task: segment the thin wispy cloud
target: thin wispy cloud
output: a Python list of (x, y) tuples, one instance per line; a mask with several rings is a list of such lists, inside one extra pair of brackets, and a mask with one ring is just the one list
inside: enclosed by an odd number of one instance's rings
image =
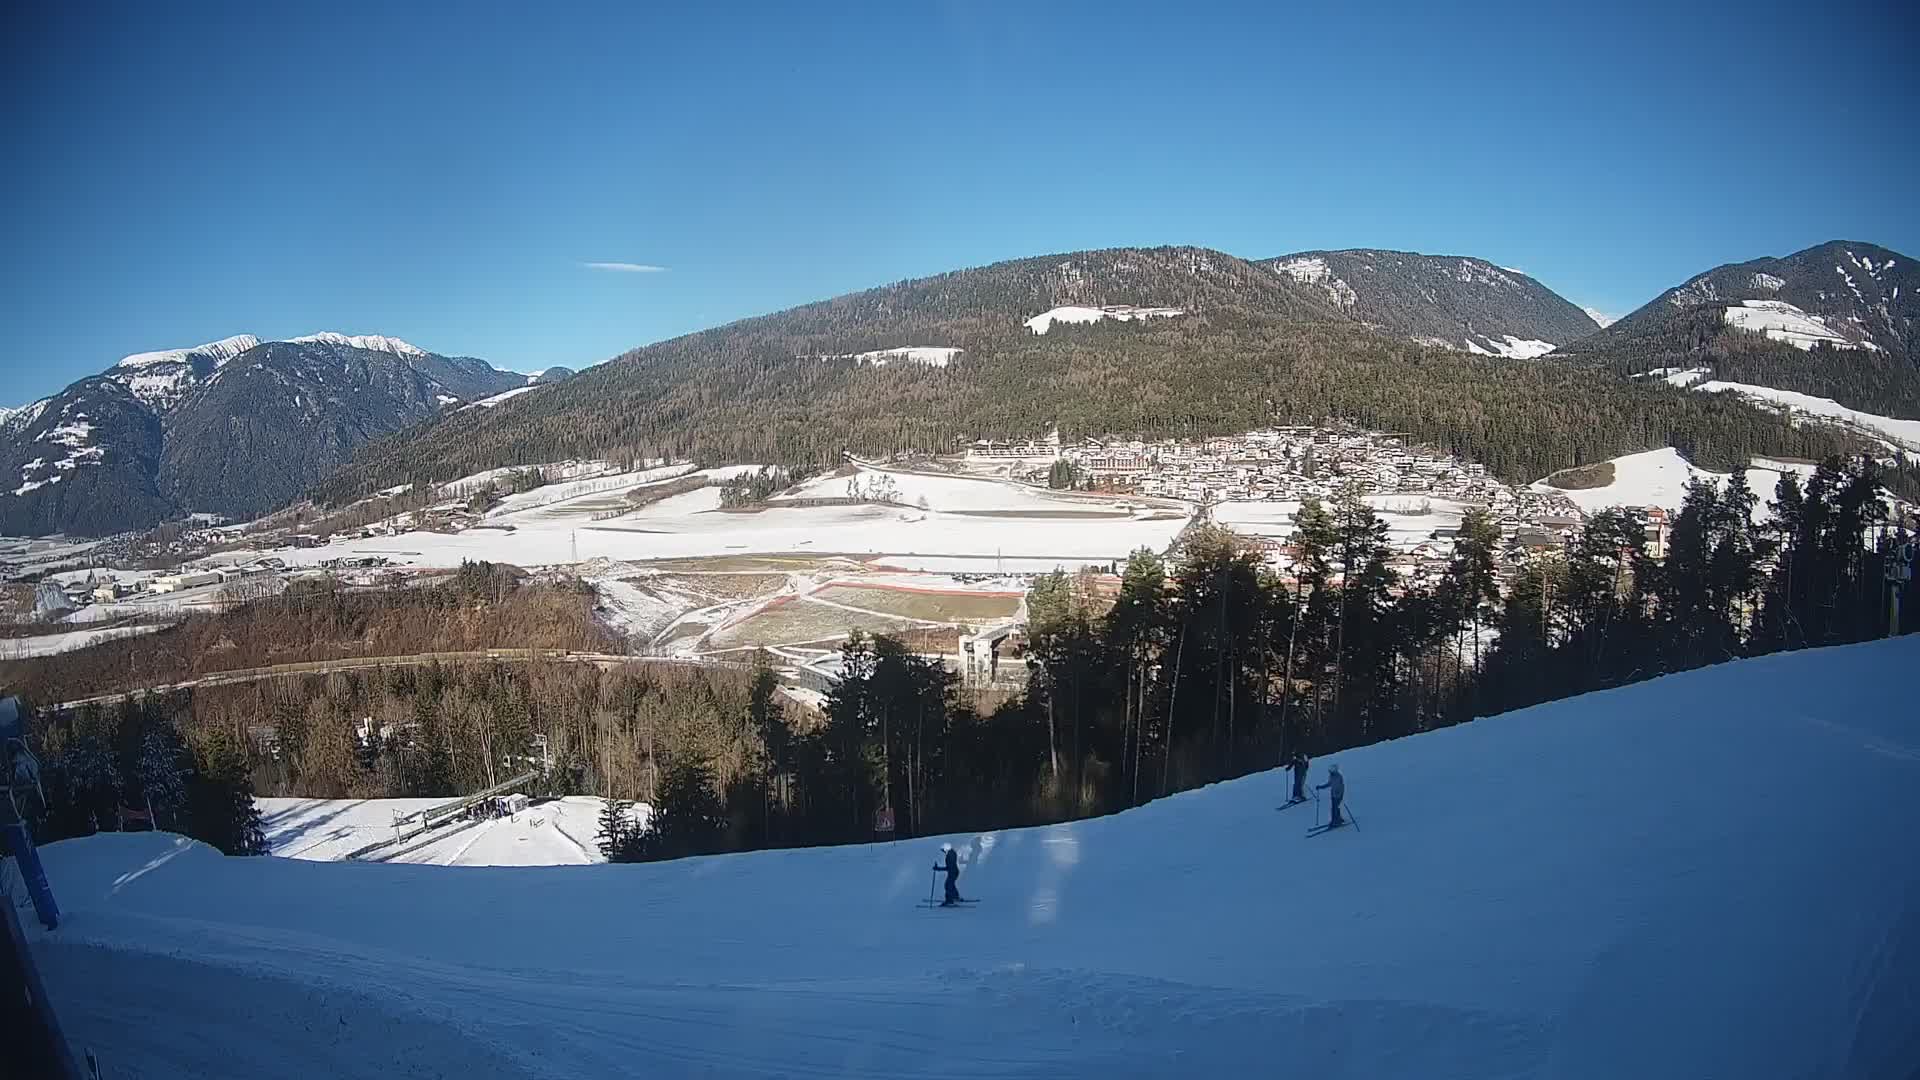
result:
[(624, 273), (657, 273), (666, 272), (666, 267), (657, 265), (626, 262), (584, 262), (579, 265), (591, 270)]

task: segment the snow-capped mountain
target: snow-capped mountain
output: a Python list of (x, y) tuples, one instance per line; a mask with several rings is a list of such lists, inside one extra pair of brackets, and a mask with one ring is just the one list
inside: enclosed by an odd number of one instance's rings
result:
[(242, 518), (286, 502), (339, 465), (364, 441), (439, 415), (447, 406), (483, 398), (523, 383), (525, 376), (495, 369), (481, 360), (435, 355), (396, 338), (325, 333), (266, 343), (248, 334), (193, 347), (133, 354), (47, 399), (0, 416), (0, 534), (34, 535), (58, 532), (97, 534), (142, 527), (182, 512), (209, 512)]
[(191, 390), (232, 360), (260, 344), (260, 340), (252, 335), (237, 335), (222, 340), (188, 348), (139, 353), (124, 357), (106, 372), (106, 377), (124, 386), (139, 399), (157, 409), (164, 411), (172, 408)]
[(349, 335), (331, 331), (322, 332), (288, 339), (292, 344), (319, 343), (373, 351), (384, 352), (403, 357), (423, 357), (429, 355), (426, 351), (404, 340), (383, 335)]
[(1520, 359), (1536, 357), (1595, 332), (1600, 325), (1591, 315), (1522, 272), (1475, 258), (1368, 249), (1308, 251), (1266, 260), (1265, 264), (1288, 279), (1321, 290), (1330, 302), (1356, 319), (1425, 344)]
[(1570, 353), (1589, 355), (1624, 373), (1638, 375), (1665, 369), (1702, 371), (1705, 379), (1828, 400), (1839, 407), (1899, 420), (1920, 418), (1920, 262), (1886, 248), (1857, 241), (1832, 241), (1780, 258), (1770, 257), (1717, 267), (1682, 282), (1600, 332), (1565, 349)]
[(142, 369), (164, 364), (185, 363), (197, 358), (205, 358), (217, 367), (261, 343), (254, 335), (237, 335), (222, 340), (188, 348), (134, 354), (124, 357), (116, 364), (115, 368)]
[(562, 381), (575, 375), (574, 369), (556, 365), (536, 373), (526, 374), (526, 385), (543, 385)]
[(1617, 321), (1618, 316), (1608, 315), (1593, 307), (1583, 305), (1580, 309), (1590, 317), (1599, 327), (1604, 328)]
[(1698, 348), (1723, 329), (1730, 328), (1809, 352), (1819, 349), (1877, 352), (1913, 362), (1920, 353), (1920, 262), (1876, 245), (1853, 241), (1831, 241), (1779, 259), (1771, 257), (1717, 267), (1677, 285), (1581, 344), (1579, 350), (1599, 352), (1630, 347)]

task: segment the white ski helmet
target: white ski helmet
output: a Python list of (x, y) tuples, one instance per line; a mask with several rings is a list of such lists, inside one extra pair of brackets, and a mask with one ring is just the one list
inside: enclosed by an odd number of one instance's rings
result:
[(1335, 763), (1329, 765), (1329, 772), (1336, 774), (1340, 773), (1340, 769), (1339, 764)]

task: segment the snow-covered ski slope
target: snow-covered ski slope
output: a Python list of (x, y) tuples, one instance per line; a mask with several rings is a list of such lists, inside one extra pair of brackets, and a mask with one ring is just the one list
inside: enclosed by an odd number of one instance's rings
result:
[[(586, 864), (605, 861), (596, 846), (603, 800), (590, 796), (570, 796), (540, 803), (509, 817), (452, 823), (408, 838), (368, 857), (377, 861), (462, 866), (541, 866)], [(395, 839), (394, 818), (446, 805), (446, 798), (349, 799), (257, 798), (271, 854), (279, 857), (321, 861), (338, 860), (369, 845)]]
[(232, 859), (166, 834), (103, 835), (43, 849), (68, 922), (34, 946), (69, 1035), (123, 1076), (962, 1077), (1908, 1077), (1920, 1057), (1920, 857), (1920, 724), (1912, 694), (1920, 637), (1735, 662), (1338, 755), (1360, 827), (1306, 839), (1312, 806), (1277, 814), (1284, 778), (1266, 773), (1089, 822), (950, 838), (962, 849), (967, 910), (923, 910), (938, 841), (748, 854), (645, 866), (466, 868)]

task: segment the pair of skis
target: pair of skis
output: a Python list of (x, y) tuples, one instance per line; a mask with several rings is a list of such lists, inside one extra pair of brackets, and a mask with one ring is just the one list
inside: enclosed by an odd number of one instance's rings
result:
[[(1333, 829), (1345, 827), (1352, 824), (1351, 820), (1343, 820), (1342, 822), (1316, 826), (1308, 830), (1305, 835), (1309, 837), (1317, 836)], [(1310, 800), (1304, 799), (1290, 799), (1275, 810), (1282, 811)]]
[(943, 901), (918, 901), (917, 906), (923, 909), (962, 908), (978, 904), (981, 900), (977, 899), (963, 899), (950, 904)]

